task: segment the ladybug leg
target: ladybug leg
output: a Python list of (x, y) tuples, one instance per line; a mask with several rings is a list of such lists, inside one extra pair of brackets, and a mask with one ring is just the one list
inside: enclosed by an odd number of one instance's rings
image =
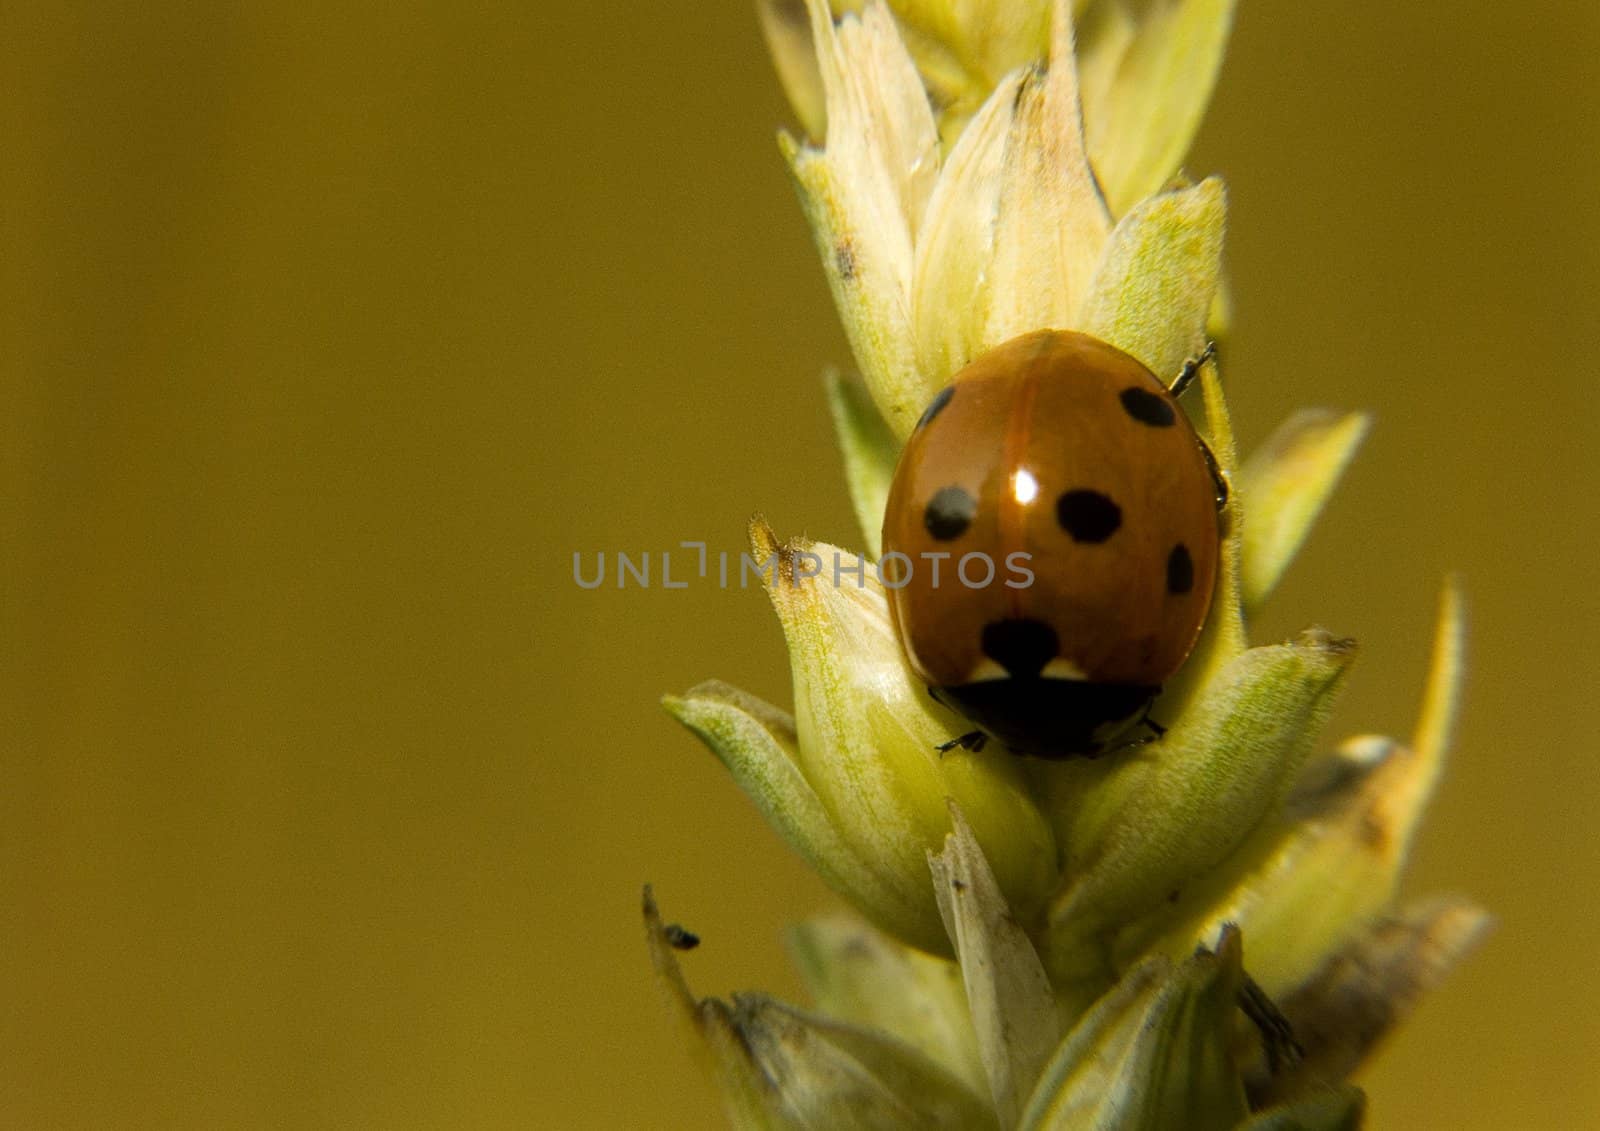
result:
[[(989, 737), (985, 732), (975, 730), (961, 735), (956, 738), (935, 746), (941, 756), (958, 747), (974, 752), (982, 751)], [(929, 685), (928, 690), (931, 698), (943, 706), (949, 706), (934, 686)]]
[(1148, 746), (1157, 742), (1168, 729), (1147, 716), (1139, 720), (1139, 725), (1149, 728), (1150, 733), (1123, 738), (1118, 744), (1107, 749), (1099, 749), (1083, 752), (1080, 756), (1093, 760), (1104, 754), (1132, 750)]
[[(1175, 398), (1180, 397), (1192, 383), (1202, 368), (1216, 357), (1218, 351), (1215, 341), (1208, 341), (1200, 354), (1185, 361), (1179, 373), (1169, 387), (1169, 394)], [(1200, 448), (1215, 486), (1217, 510), (1221, 511), (1225, 507), (1229, 497), (1229, 485), (1213, 453), (1207, 444), (1201, 439)]]
[(988, 740), (988, 735), (981, 731), (972, 731), (944, 743), (936, 745), (936, 749), (943, 755), (958, 747), (974, 752), (982, 751)]
[(1149, 733), (1132, 736), (1125, 734), (1117, 744), (1108, 749), (1098, 748), (1083, 752), (1082, 756), (1091, 759), (1097, 758), (1104, 753), (1113, 753), (1145, 747), (1156, 742), (1167, 733), (1168, 728), (1154, 720), (1150, 715), (1151, 704), (1147, 704), (1142, 715), (1133, 726), (1147, 728)]
[(1179, 373), (1169, 387), (1169, 393), (1175, 398), (1180, 397), (1190, 385), (1206, 363), (1214, 359), (1217, 353), (1217, 347), (1215, 341), (1208, 341), (1205, 347), (1200, 354), (1185, 361)]
[(1216, 506), (1219, 512), (1225, 508), (1230, 496), (1230, 489), (1229, 484), (1208, 444), (1201, 440), (1200, 449), (1206, 463), (1214, 484), (1216, 498)]
[(1150, 733), (1133, 739), (1128, 745), (1132, 746), (1145, 746), (1157, 741), (1166, 734), (1168, 728), (1154, 720), (1150, 714), (1151, 704), (1147, 704), (1144, 711), (1137, 725), (1148, 728)]

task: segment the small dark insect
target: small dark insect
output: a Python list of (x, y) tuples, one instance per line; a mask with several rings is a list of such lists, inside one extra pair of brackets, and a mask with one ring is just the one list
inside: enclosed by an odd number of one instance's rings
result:
[(663, 929), (666, 941), (674, 950), (687, 951), (695, 949), (700, 943), (700, 937), (678, 924), (667, 924)]

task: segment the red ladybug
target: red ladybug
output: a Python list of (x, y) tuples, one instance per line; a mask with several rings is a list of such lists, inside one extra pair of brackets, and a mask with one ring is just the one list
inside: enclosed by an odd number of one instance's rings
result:
[(961, 712), (978, 730), (951, 743), (975, 749), (990, 735), (1017, 753), (1049, 758), (1096, 754), (1121, 741), (1146, 717), (1151, 700), (1189, 655), (1207, 615), (1219, 566), (1220, 512), (1226, 501), (1225, 480), (1175, 399), (1209, 354), (1187, 364), (1171, 390), (1135, 358), (1085, 333), (1042, 330), (1013, 339), (975, 359), (933, 398), (900, 456), (886, 507), (882, 564), (893, 621), (910, 665), (939, 701)]

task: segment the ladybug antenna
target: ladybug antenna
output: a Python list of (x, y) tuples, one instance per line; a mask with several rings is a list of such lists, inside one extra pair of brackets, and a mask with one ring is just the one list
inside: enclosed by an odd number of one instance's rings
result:
[(1192, 383), (1202, 367), (1208, 362), (1214, 359), (1217, 353), (1216, 341), (1208, 341), (1200, 354), (1185, 361), (1179, 373), (1169, 387), (1169, 393), (1175, 398), (1180, 397)]

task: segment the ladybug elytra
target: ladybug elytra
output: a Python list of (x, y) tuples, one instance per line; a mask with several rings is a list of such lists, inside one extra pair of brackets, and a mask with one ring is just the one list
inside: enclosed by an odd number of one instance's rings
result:
[(994, 563), (1028, 563), (981, 587), (965, 583), (971, 573), (913, 568), (888, 594), (892, 618), (909, 664), (938, 700), (963, 714), (978, 730), (956, 742), (975, 749), (990, 735), (1017, 753), (1049, 758), (1097, 754), (1115, 745), (1146, 718), (1151, 700), (1191, 652), (1208, 613), (1219, 564), (1220, 513), (1227, 491), (1210, 453), (1175, 400), (1204, 358), (1189, 363), (1171, 390), (1129, 354), (1081, 332), (1041, 331), (1014, 338), (971, 361), (932, 401), (902, 451), (889, 494), (883, 531), (884, 559), (964, 561), (981, 554)]

